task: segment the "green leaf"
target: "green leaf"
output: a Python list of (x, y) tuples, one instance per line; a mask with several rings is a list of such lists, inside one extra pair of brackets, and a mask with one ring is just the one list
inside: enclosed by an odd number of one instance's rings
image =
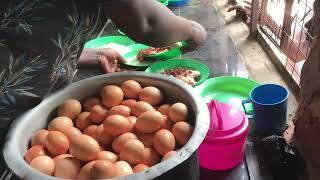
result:
[(57, 41), (58, 40), (56, 40), (52, 38), (50, 38), (50, 40), (55, 46), (59, 47), (59, 45)]
[(0, 74), (0, 84), (4, 78), (5, 73), (6, 71), (6, 69), (3, 69)]
[(71, 15), (69, 14), (67, 14), (67, 16), (69, 20), (69, 21), (73, 23), (74, 21)]
[(33, 89), (34, 89), (34, 87), (28, 86), (20, 86), (16, 88), (15, 87), (15, 91), (27, 91)]
[(88, 26), (90, 22), (90, 18), (88, 14), (86, 17), (86, 26)]
[(35, 75), (31, 75), (33, 76), (27, 76), (20, 79), (16, 81), (16, 85), (21, 85), (29, 81), (34, 78)]
[(62, 40), (60, 32), (58, 35), (58, 43), (61, 50), (62, 48)]
[(5, 92), (5, 97), (8, 101), (10, 104), (11, 105), (15, 105), (16, 104), (16, 100), (14, 96), (12, 94), (6, 93)]
[(9, 67), (8, 65), (9, 71), (9, 75), (12, 75), (12, 71), (14, 67), (14, 64), (12, 55), (10, 55), (9, 60)]

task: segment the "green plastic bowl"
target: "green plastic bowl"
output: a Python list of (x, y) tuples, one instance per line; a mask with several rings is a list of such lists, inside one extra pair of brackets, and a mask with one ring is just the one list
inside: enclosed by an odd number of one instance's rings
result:
[[(208, 79), (204, 82), (198, 86), (195, 87), (196, 92), (200, 94), (200, 95), (204, 100), (205, 102), (209, 102), (213, 99), (232, 105), (241, 110), (244, 111), (243, 107), (242, 106), (242, 100), (245, 100), (249, 98), (249, 95), (252, 89), (259, 85), (257, 82), (249, 79), (239, 77), (229, 76), (220, 76), (222, 77), (217, 77)], [(251, 114), (253, 113), (253, 109), (251, 104), (248, 104), (246, 108), (248, 113)]]
[(196, 70), (200, 72), (200, 78), (195, 85), (195, 86), (199, 85), (205, 81), (208, 77), (210, 73), (208, 66), (196, 60), (192, 59), (172, 59), (170, 60), (164, 61), (160, 61), (156, 62), (146, 69), (145, 72), (154, 73), (159, 73), (163, 70), (178, 68), (179, 67), (188, 69), (192, 70)]
[(107, 37), (103, 37), (95, 39), (89, 41), (85, 44), (84, 48), (101, 48), (101, 47), (110, 43), (116, 43), (121, 45), (128, 46), (136, 43), (128, 37), (126, 36), (105, 36)]

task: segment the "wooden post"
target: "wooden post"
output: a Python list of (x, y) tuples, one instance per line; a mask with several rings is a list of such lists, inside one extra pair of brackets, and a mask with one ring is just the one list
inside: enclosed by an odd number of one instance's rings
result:
[(258, 26), (259, 10), (259, 0), (252, 0), (251, 16), (250, 31), (251, 36), (252, 34), (256, 34), (258, 30)]
[(292, 20), (293, 20), (291, 15), (292, 11), (292, 7), (293, 7), (294, 0), (286, 0), (285, 2), (285, 6), (284, 17), (282, 25), (282, 30), (280, 42), (280, 46), (283, 51), (286, 52), (289, 38), (288, 34), (289, 35), (291, 35), (291, 30)]

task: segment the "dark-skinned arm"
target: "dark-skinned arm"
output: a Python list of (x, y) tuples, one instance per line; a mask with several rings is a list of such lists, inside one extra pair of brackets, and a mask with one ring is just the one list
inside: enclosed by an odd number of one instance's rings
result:
[(131, 38), (141, 43), (156, 47), (160, 47), (172, 45), (173, 43), (181, 41), (187, 41), (189, 46), (194, 49), (195, 49), (203, 45), (206, 39), (206, 31), (201, 25), (193, 21), (175, 15), (172, 11), (162, 4), (155, 0), (120, 0), (116, 1), (106, 2), (106, 10), (115, 24)]

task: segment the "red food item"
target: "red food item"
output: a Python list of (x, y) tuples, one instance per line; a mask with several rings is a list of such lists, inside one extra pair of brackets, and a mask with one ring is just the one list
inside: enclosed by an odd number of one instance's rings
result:
[(161, 53), (167, 51), (171, 49), (170, 47), (162, 47), (158, 48), (154, 47), (149, 47), (151, 48), (144, 49), (140, 51), (137, 55), (137, 59), (140, 61), (142, 61), (146, 60), (145, 57), (145, 56), (149, 55), (153, 55), (159, 53)]
[(186, 69), (179, 67), (178, 68), (165, 70), (161, 72), (161, 74), (170, 75), (175, 77), (191, 85), (193, 85), (197, 82), (196, 81), (200, 75), (201, 74), (197, 71)]

